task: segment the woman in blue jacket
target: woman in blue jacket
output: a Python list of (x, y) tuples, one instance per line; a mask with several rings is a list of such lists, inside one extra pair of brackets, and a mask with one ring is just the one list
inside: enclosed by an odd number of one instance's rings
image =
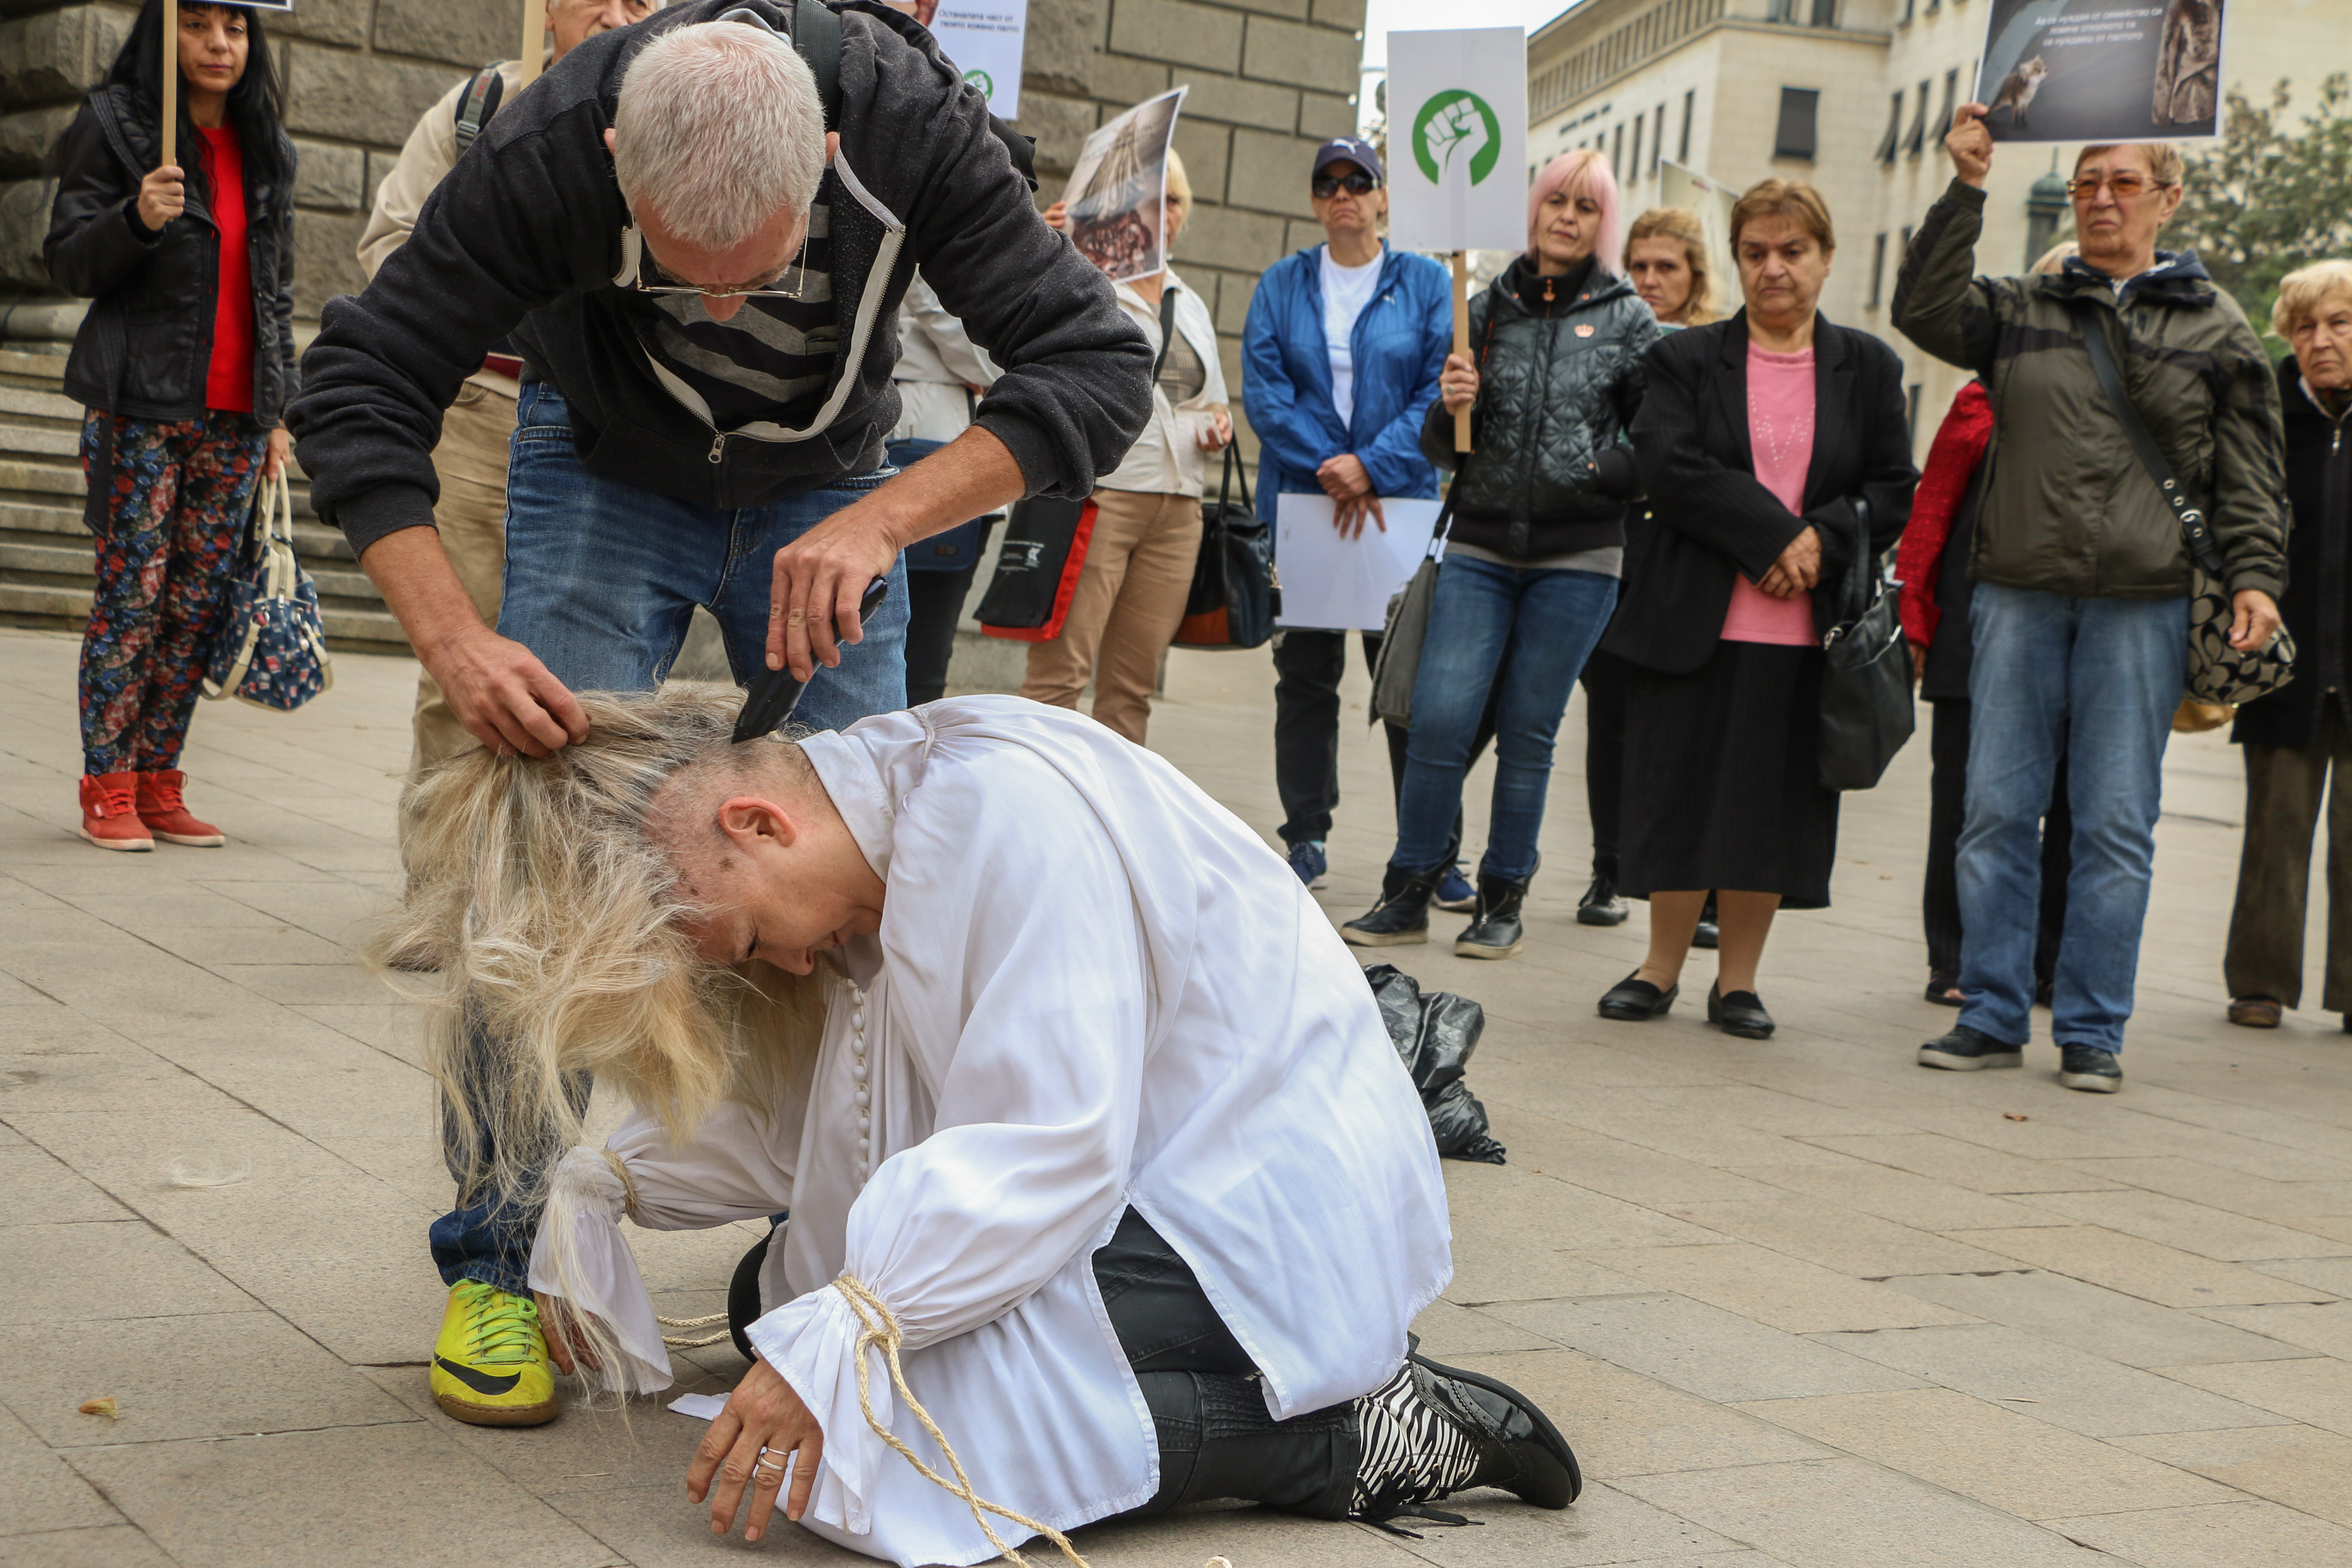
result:
[[(1422, 423), (1435, 396), (1451, 335), (1451, 282), (1442, 267), (1427, 258), (1389, 250), (1378, 233), (1387, 205), (1383, 166), (1369, 142), (1341, 136), (1318, 149), (1311, 175), (1312, 205), (1328, 237), (1275, 264), (1260, 278), (1244, 326), (1243, 385), (1245, 411), (1261, 444), (1258, 506), (1270, 525), (1283, 494), (1327, 494), (1336, 502), (1335, 526), (1351, 537), (1367, 525), (1383, 527), (1381, 498), (1435, 499), (1438, 475), (1418, 447)], [(1276, 785), (1286, 817), (1280, 830), (1294, 868), (1309, 887), (1320, 886), (1326, 868), (1324, 843), (1339, 797), (1337, 752), (1340, 680), (1345, 666), (1345, 630), (1291, 629), (1276, 636)], [(1392, 773), (1402, 774), (1402, 737), (1391, 731)], [(1379, 633), (1363, 633), (1367, 666), (1378, 652)], [(1439, 890), (1466, 903), (1472, 890), (1464, 883)]]

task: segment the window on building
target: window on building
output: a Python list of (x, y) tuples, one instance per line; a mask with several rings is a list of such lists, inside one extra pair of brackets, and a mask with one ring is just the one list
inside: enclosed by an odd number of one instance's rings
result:
[(1623, 167), (1624, 135), (1625, 128), (1622, 121), (1614, 129), (1611, 138), (1613, 147), (1609, 156), (1612, 173)]
[(1774, 147), (1774, 157), (1811, 161), (1816, 155), (1819, 90), (1785, 87), (1781, 89)]
[(1923, 150), (1930, 93), (1931, 83), (1924, 80), (1918, 84), (1913, 124), (1905, 141), (1905, 152), (1916, 157)]
[(1909, 24), (1915, 17), (1916, 0), (1903, 0), (1899, 20), (1903, 24)]
[(1646, 125), (1646, 115), (1637, 115), (1633, 122), (1633, 148), (1631, 163), (1622, 166), (1623, 172), (1622, 178), (1629, 183), (1637, 177), (1642, 162), (1643, 135)]
[(1837, 24), (1837, 0), (1812, 0), (1811, 11), (1812, 26), (1833, 29)]
[(1797, 19), (1799, 0), (1769, 0), (1767, 20), (1775, 23), (1794, 23)]
[(1876, 309), (1882, 304), (1885, 265), (1886, 257), (1888, 235), (1883, 231), (1874, 236), (1867, 301), (1868, 308)]
[(1688, 168), (1690, 163), (1696, 94), (1695, 90), (1686, 91), (1684, 102), (1682, 126), (1678, 142), (1678, 163)]
[(1656, 106), (1654, 123), (1654, 127), (1649, 173), (1654, 177), (1658, 174), (1663, 156), (1663, 149), (1667, 120), (1667, 105), (1662, 102)]
[(1938, 140), (1951, 127), (1956, 108), (1959, 71), (1957, 67), (1948, 71), (1945, 79), (1939, 117), (1930, 133)]
[(1890, 96), (1890, 114), (1885, 132), (1875, 155), (1880, 163), (1890, 163), (1894, 161), (1899, 145), (1905, 94), (1899, 89)]

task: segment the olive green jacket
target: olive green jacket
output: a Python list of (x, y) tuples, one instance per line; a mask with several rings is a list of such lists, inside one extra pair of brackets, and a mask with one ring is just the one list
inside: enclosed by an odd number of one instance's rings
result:
[(1928, 212), (1902, 264), (1894, 300), (1894, 324), (1927, 353), (1977, 373), (1988, 389), (1995, 420), (1969, 574), (1975, 581), (2074, 597), (2155, 599), (2187, 595), (2191, 577), (2179, 527), (2100, 385), (2068, 300), (2087, 300), (2096, 311), (2134, 404), (2178, 479), (2204, 510), (2224, 560), (2228, 587), (2281, 594), (2284, 578), (2282, 418), (2274, 375), (2239, 304), (2214, 287), (2192, 253), (2159, 256), (2159, 266), (2116, 287), (2077, 258), (2060, 274), (1999, 279), (1973, 276), (1985, 192), (1956, 181)]

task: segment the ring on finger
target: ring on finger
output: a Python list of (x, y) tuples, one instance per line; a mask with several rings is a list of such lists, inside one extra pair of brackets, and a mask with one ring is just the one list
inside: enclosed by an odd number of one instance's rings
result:
[(755, 1459), (753, 1469), (755, 1481), (764, 1483), (772, 1477), (780, 1481), (787, 1469), (785, 1458), (775, 1450), (763, 1445)]

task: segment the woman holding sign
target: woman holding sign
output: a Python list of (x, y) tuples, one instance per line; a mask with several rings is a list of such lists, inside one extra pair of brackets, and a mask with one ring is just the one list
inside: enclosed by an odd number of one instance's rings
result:
[(281, 128), (283, 97), (257, 16), (249, 6), (187, 1), (176, 7), (175, 37), (166, 37), (164, 0), (148, 0), (102, 85), (89, 95), (57, 145), (58, 189), (44, 252), (53, 279), (67, 291), (94, 299), (68, 363), (65, 390), (88, 407), (80, 446), (89, 489), (84, 521), (97, 536), (96, 591), (80, 663), (82, 837), (104, 849), (152, 850), (154, 840), (217, 847), (224, 835), (186, 810), (178, 763), (205, 659), (223, 626), (233, 571), (260, 478), (282, 471), (289, 443), (279, 417), (294, 366), (291, 313), (293, 147)]
[[(1452, 860), (1449, 844), (1481, 715), (1494, 694), (1497, 762), (1487, 847), (1478, 868), (1476, 912), (1454, 946), (1458, 956), (1507, 959), (1523, 945), (1522, 908), (1535, 869), (1555, 735), (1580, 669), (1608, 623), (1616, 599), (1633, 467), (1621, 443), (1644, 392), (1643, 355), (1662, 330), (1620, 268), (1623, 247), (1618, 187), (1605, 156), (1579, 149), (1546, 164), (1528, 195), (1528, 247), (1470, 307), (1471, 355), (1449, 354), (1420, 440), (1430, 461), (1454, 470), (1452, 530), (1418, 668), (1397, 837), (1377, 906), (1341, 932), (1359, 947), (1426, 942), (1429, 904)], [(1454, 453), (1454, 414), (1468, 408), (1473, 419), (1473, 453)]]

